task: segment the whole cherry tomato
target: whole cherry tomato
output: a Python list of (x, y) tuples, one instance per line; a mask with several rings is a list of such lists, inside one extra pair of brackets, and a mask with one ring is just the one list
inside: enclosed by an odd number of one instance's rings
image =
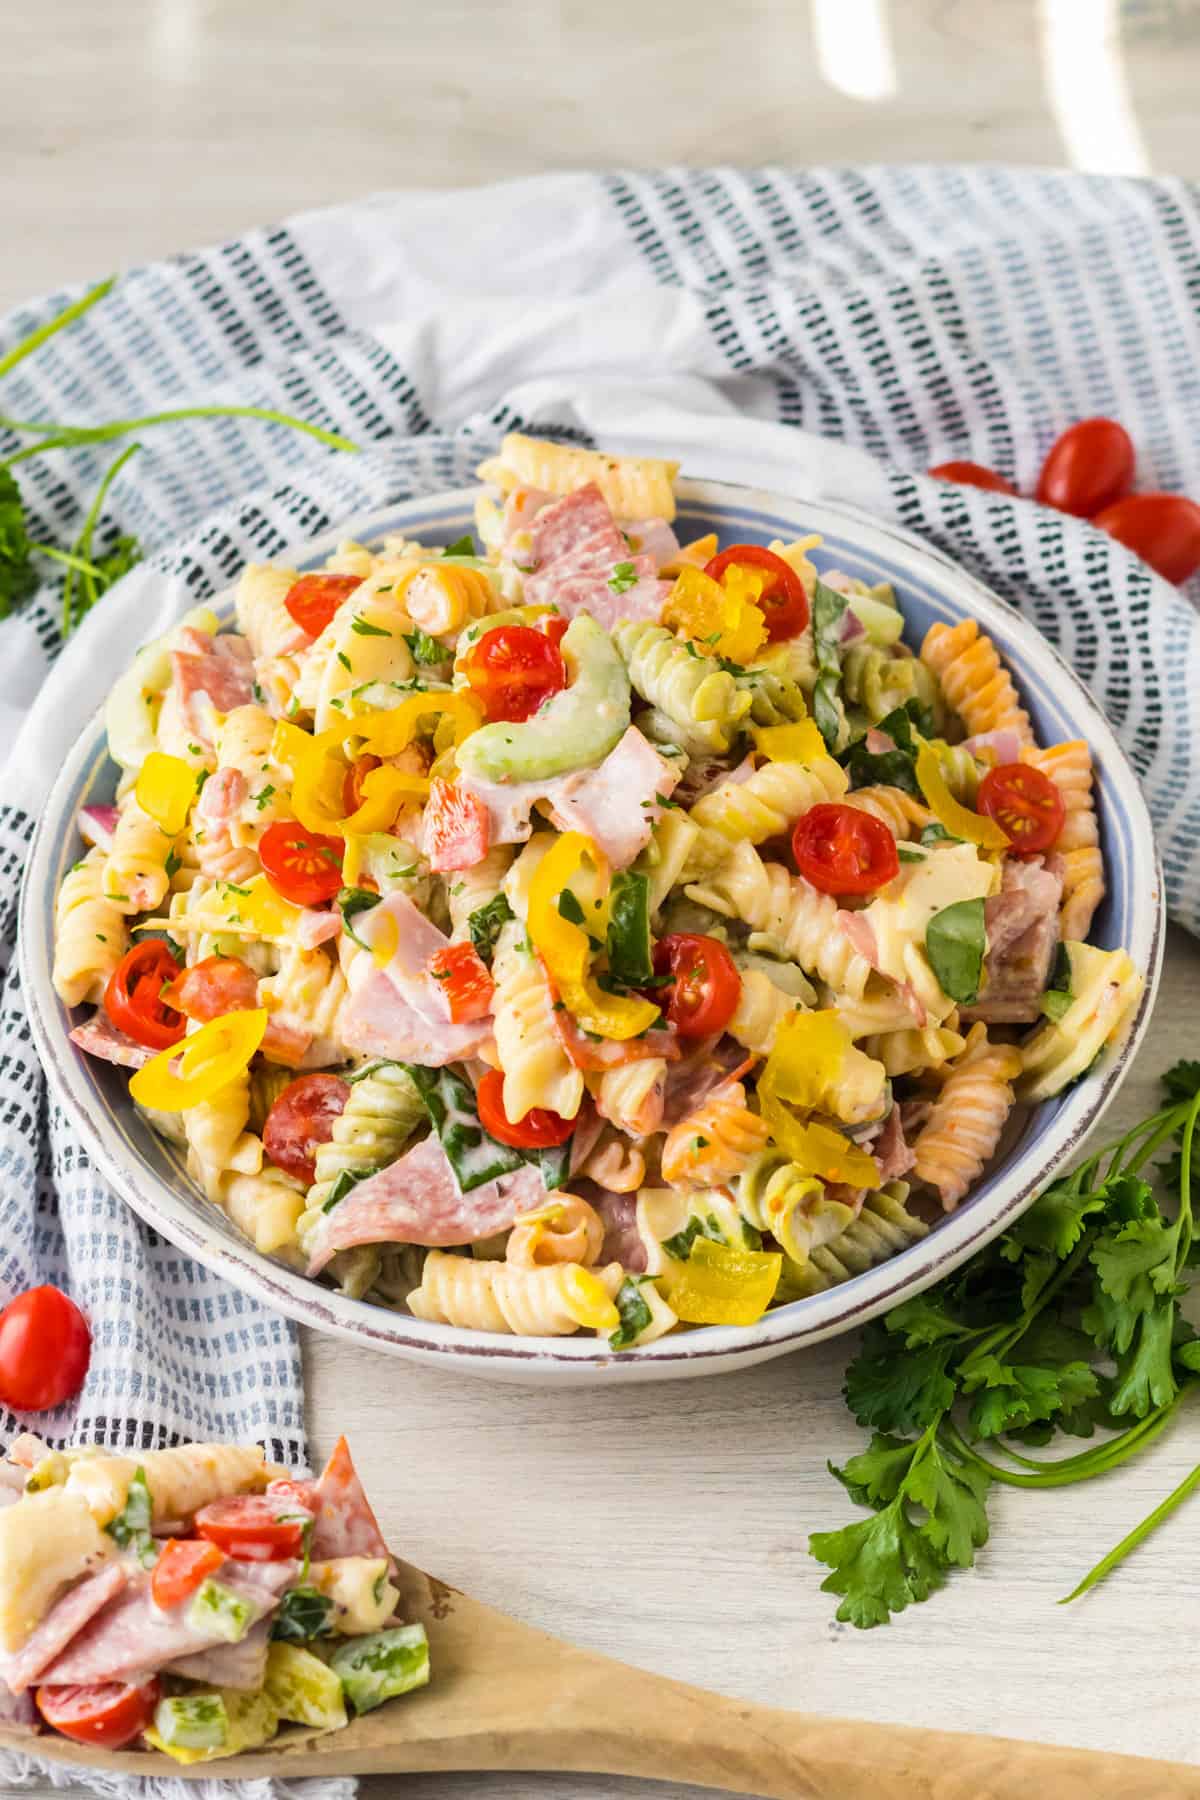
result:
[(1200, 506), (1183, 496), (1155, 492), (1130, 495), (1096, 514), (1092, 522), (1138, 555), (1166, 580), (1177, 584), (1186, 581), (1200, 566)]
[(1065, 804), (1057, 786), (1042, 770), (1018, 762), (995, 766), (986, 773), (979, 785), (976, 803), (979, 812), (995, 821), (1009, 835), (1012, 850), (1019, 854), (1032, 854), (1048, 850), (1057, 840), (1065, 820)]
[(16, 1296), (0, 1313), (0, 1401), (16, 1411), (39, 1412), (56, 1407), (77, 1393), (83, 1384), (90, 1359), (91, 1333), (86, 1319), (76, 1304), (56, 1287), (47, 1283)]
[(656, 975), (671, 975), (670, 987), (656, 990), (654, 997), (663, 1004), (667, 1019), (681, 1038), (700, 1038), (723, 1031), (737, 1007), (741, 992), (741, 977), (727, 949), (718, 939), (698, 933), (669, 933), (655, 947), (654, 966)]
[(533, 1108), (518, 1121), (511, 1121), (505, 1111), (503, 1100), (503, 1073), (498, 1070), (490, 1070), (480, 1082), (476, 1098), (480, 1122), (486, 1131), (499, 1142), (514, 1148), (525, 1149), (556, 1147), (567, 1142), (575, 1130), (575, 1121), (565, 1119), (551, 1109)]
[(1015, 496), (1018, 490), (1005, 478), (986, 466), (967, 460), (953, 460), (927, 469), (928, 475), (933, 478), (961, 485), (970, 485), (983, 489)]
[(1052, 446), (1043, 463), (1036, 491), (1037, 501), (1076, 516), (1091, 517), (1130, 492), (1134, 478), (1135, 450), (1127, 431), (1115, 420), (1099, 417), (1081, 421), (1064, 431)]
[(800, 818), (793, 832), (793, 854), (800, 874), (820, 891), (836, 895), (870, 893), (885, 885), (899, 873), (899, 861), (895, 838), (887, 826), (873, 816), (848, 805), (831, 803), (814, 806)]

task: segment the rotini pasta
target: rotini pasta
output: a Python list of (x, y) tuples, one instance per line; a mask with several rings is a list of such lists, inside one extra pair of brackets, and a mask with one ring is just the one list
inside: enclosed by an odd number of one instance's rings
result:
[(420, 1287), (408, 1296), (409, 1309), (420, 1319), (483, 1331), (528, 1336), (567, 1336), (592, 1323), (598, 1312), (596, 1289), (611, 1302), (625, 1277), (619, 1263), (592, 1272), (570, 1262), (531, 1267), (471, 1259), (434, 1250), (426, 1257)]
[(897, 787), (886, 785), (869, 785), (846, 794), (844, 798), (847, 805), (868, 813), (888, 826), (897, 840), (904, 841), (915, 838), (933, 822), (933, 815), (930, 809), (912, 795)]
[(802, 1172), (782, 1152), (773, 1149), (759, 1152), (746, 1167), (738, 1181), (737, 1198), (743, 1217), (758, 1230), (773, 1237), (790, 1262), (803, 1269), (813, 1251), (839, 1237), (854, 1218), (854, 1208), (830, 1194), (824, 1182)]
[(535, 1107), (551, 1110), (566, 1120), (577, 1116), (584, 1092), (583, 1074), (569, 1062), (554, 1029), (551, 1000), (544, 976), (526, 944), (524, 931), (513, 921), (501, 928), (492, 969), (495, 982), (494, 1033), (504, 1077), (504, 1107), (508, 1118), (516, 1123)]
[(690, 817), (705, 830), (715, 832), (732, 843), (744, 840), (757, 845), (786, 831), (814, 805), (840, 800), (847, 793), (848, 781), (844, 771), (831, 756), (821, 756), (808, 763), (780, 761), (766, 762), (743, 780), (728, 780), (694, 802)]
[(946, 1212), (954, 1210), (994, 1153), (1013, 1103), (1013, 1084), (1022, 1070), (1021, 1052), (1012, 1045), (989, 1044), (985, 1027), (979, 1022), (971, 1027), (964, 1050), (951, 1064), (929, 1118), (913, 1144), (915, 1178), (935, 1189)]
[(739, 1174), (753, 1155), (765, 1146), (769, 1133), (766, 1123), (747, 1108), (745, 1087), (739, 1082), (726, 1083), (703, 1104), (668, 1132), (662, 1151), (662, 1174), (667, 1181), (680, 1185), (717, 1186)]
[(952, 628), (938, 622), (929, 628), (921, 648), (921, 658), (938, 677), (946, 701), (958, 713), (972, 734), (1008, 729), (1014, 731), (1023, 747), (1033, 745), (1033, 732), (1028, 715), (1020, 705), (1012, 679), (1002, 665), (992, 640), (980, 632), (977, 621), (968, 618)]
[(124, 907), (105, 895), (105, 854), (98, 848), (93, 848), (68, 872), (56, 897), (53, 983), (58, 996), (68, 1008), (87, 1002), (100, 1003), (106, 983), (129, 948)]
[(698, 654), (664, 628), (645, 621), (619, 624), (613, 636), (627, 667), (634, 690), (669, 719), (678, 733), (676, 740), (688, 752), (723, 753), (729, 749), (734, 733), (751, 708), (751, 694), (739, 690), (732, 676), (713, 659)]
[(509, 491), (522, 485), (561, 496), (595, 483), (616, 518), (631, 521), (659, 518), (669, 521), (675, 519), (674, 479), (680, 465), (666, 460), (613, 456), (509, 433), (503, 440), (499, 456), (482, 464), (478, 471), (480, 479)]
[(121, 807), (103, 873), (103, 896), (126, 915), (155, 910), (166, 897), (170, 883), (168, 864), (174, 849), (174, 838), (143, 811), (134, 797), (129, 796)]
[(362, 1178), (393, 1163), (426, 1115), (421, 1095), (407, 1070), (397, 1063), (382, 1061), (368, 1065), (354, 1076), (342, 1114), (332, 1123), (330, 1139), (318, 1146), (315, 1153), (315, 1178), (307, 1193), (307, 1210), (318, 1216), (340, 1176)]
[(750, 927), (750, 945), (791, 960), (842, 993), (860, 999), (871, 973), (870, 965), (837, 926), (838, 903), (777, 863), (765, 861), (748, 842), (736, 844), (719, 868), (701, 883), (689, 884), (684, 892), (695, 901)]
[(1035, 767), (1053, 781), (1066, 808), (1066, 817), (1055, 848), (1063, 863), (1063, 892), (1060, 907), (1060, 934), (1063, 940), (1084, 940), (1106, 891), (1093, 794), (1094, 774), (1090, 749), (1084, 740), (1075, 740), (1043, 749), (1024, 749), (1021, 760)]

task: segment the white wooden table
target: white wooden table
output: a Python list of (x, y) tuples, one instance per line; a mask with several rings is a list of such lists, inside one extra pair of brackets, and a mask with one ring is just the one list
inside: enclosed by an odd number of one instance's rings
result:
[[(0, 107), (0, 308), (36, 291), (379, 187), (469, 183), (551, 167), (692, 161), (991, 159), (1200, 175), (1194, 98), (1200, 73), (1200, 0), (745, 0), (614, 1), (598, 10), (539, 0), (455, 0), (403, 9), (372, 0), (348, 10), (322, 1), (52, 0), (5, 16)], [(806, 1535), (853, 1516), (824, 1461), (845, 1458), (861, 1439), (838, 1397), (846, 1340), (738, 1376), (561, 1396), (463, 1381), (310, 1337), (306, 1347), (314, 1450), (346, 1429), (390, 1536), (405, 1556), (533, 1623), (654, 1670), (781, 1706), (1200, 1760), (1190, 1619), (1200, 1599), (1194, 1503), (1112, 1583), (1067, 1612), (1053, 1602), (1200, 1458), (1200, 1418), (1187, 1419), (1139, 1464), (1105, 1483), (1032, 1497), (1006, 1490), (992, 1504), (997, 1533), (976, 1571), (885, 1629), (863, 1635), (835, 1624)], [(1200, 947), (1173, 932), (1155, 1029), (1109, 1121), (1114, 1130), (1152, 1107), (1157, 1071), (1200, 1046)], [(613, 1780), (518, 1775), (377, 1781), (370, 1800), (611, 1800), (651, 1790)]]

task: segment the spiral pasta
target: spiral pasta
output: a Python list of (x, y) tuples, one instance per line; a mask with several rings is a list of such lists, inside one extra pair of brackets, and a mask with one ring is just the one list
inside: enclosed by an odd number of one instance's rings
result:
[(1106, 951), (1087, 944), (1069, 941), (1064, 945), (1070, 962), (1072, 999), (1068, 1009), (1057, 1022), (1045, 1021), (1018, 1051), (1022, 1071), (1021, 1098), (1042, 1101), (1061, 1091), (1071, 1081), (1084, 1074), (1106, 1046), (1119, 1036), (1145, 985), (1125, 950)]
[(504, 599), (488, 576), (477, 569), (430, 562), (418, 564), (400, 583), (397, 596), (413, 623), (435, 638), (456, 637), (467, 625), (504, 605)]
[(395, 1161), (420, 1123), (428, 1116), (419, 1092), (406, 1069), (397, 1063), (379, 1061), (357, 1075), (351, 1084), (345, 1108), (333, 1124), (330, 1140), (318, 1146), (315, 1155), (315, 1179), (307, 1194), (307, 1211), (318, 1217), (337, 1180), (345, 1173), (361, 1179)]
[(868, 813), (888, 826), (898, 841), (906, 841), (917, 837), (933, 820), (933, 814), (927, 806), (899, 787), (882, 785), (868, 785), (844, 795), (844, 803), (858, 810)]
[(953, 1061), (928, 1120), (914, 1142), (914, 1177), (936, 1190), (946, 1213), (954, 1210), (994, 1152), (1013, 1104), (1013, 1083), (1021, 1072), (1021, 1052), (1012, 1045), (990, 1044), (983, 1023), (975, 1023), (968, 1035), (965, 1050)]
[(757, 845), (786, 831), (814, 805), (841, 800), (849, 786), (846, 774), (831, 756), (818, 756), (808, 763), (781, 760), (764, 763), (744, 780), (727, 780), (704, 795), (692, 806), (691, 819), (705, 830), (715, 832), (732, 843), (744, 840)]
[(104, 897), (126, 914), (154, 911), (166, 897), (170, 884), (167, 865), (174, 848), (175, 839), (143, 811), (131, 794), (122, 804), (103, 872)]
[(802, 720), (807, 714), (805, 691), (797, 679), (782, 669), (757, 663), (732, 672), (737, 690), (750, 696), (749, 719), (759, 726), (771, 726)]
[(859, 707), (871, 724), (877, 724), (891, 712), (917, 694), (919, 662), (906, 650), (895, 651), (862, 638), (843, 646), (841, 665), (843, 693), (847, 701)]
[(188, 1109), (183, 1116), (187, 1144), (189, 1171), (210, 1199), (219, 1199), (222, 1176), (231, 1168), (243, 1173), (255, 1173), (262, 1165), (262, 1145), (260, 1140), (247, 1131), (250, 1113), (250, 1078), (248, 1070), (222, 1087), (209, 1099)]
[(98, 848), (93, 848), (67, 873), (56, 897), (53, 985), (60, 999), (69, 1007), (102, 1000), (105, 985), (129, 946), (123, 907), (104, 895), (105, 854)]
[(1020, 704), (1013, 683), (990, 638), (980, 632), (977, 621), (968, 618), (951, 628), (939, 621), (930, 627), (921, 647), (921, 658), (938, 676), (946, 701), (956, 711), (972, 735), (1005, 728), (1015, 731), (1023, 747), (1034, 743), (1030, 719)]
[(762, 1119), (747, 1108), (744, 1085), (733, 1081), (716, 1090), (704, 1103), (669, 1131), (662, 1150), (662, 1173), (665, 1180), (678, 1185), (716, 1186), (735, 1177), (767, 1142), (768, 1128)]
[(460, 940), (470, 937), (470, 916), (494, 900), (503, 890), (504, 879), (513, 861), (514, 851), (510, 845), (495, 845), (473, 866), (456, 872), (448, 879), (447, 898), (453, 936)]
[(735, 845), (720, 867), (701, 882), (684, 887), (689, 898), (750, 926), (752, 948), (764, 947), (802, 967), (845, 995), (858, 998), (864, 994), (871, 966), (837, 927), (837, 900), (814, 889), (803, 877), (794, 877), (780, 864), (764, 861), (752, 845), (744, 841)]
[(659, 1130), (662, 1124), (667, 1064), (661, 1058), (645, 1057), (602, 1072), (594, 1090), (597, 1111), (621, 1131), (636, 1137), (649, 1137)]
[(627, 621), (617, 627), (613, 635), (636, 691), (668, 718), (677, 729), (677, 741), (689, 752), (722, 753), (728, 749), (734, 734), (751, 707), (751, 694), (739, 691), (733, 677), (714, 660), (698, 654), (662, 627), (646, 621)]
[[(277, 1051), (264, 1046), (263, 1054), (271, 1061), (289, 1061), (281, 1045), (287, 1033), (304, 1042), (304, 1048), (298, 1052), (311, 1063), (313, 1042), (318, 1045), (317, 1056), (323, 1056), (320, 1046), (336, 1044), (338, 1015), (347, 995), (347, 981), (342, 969), (322, 947), (311, 950), (289, 944), (281, 951), (278, 972), (259, 981), (259, 1004), (272, 1013), (273, 1041), (281, 1046)], [(337, 1061), (345, 1054), (332, 1049), (322, 1060)]]
[(948, 1061), (960, 1055), (967, 1041), (956, 1031), (942, 1026), (913, 1027), (864, 1036), (863, 1051), (883, 1066), (889, 1078), (941, 1068)]
[(766, 1055), (773, 1044), (780, 1021), (798, 1007), (796, 995), (784, 991), (765, 973), (759, 969), (742, 967), (740, 971), (741, 984), (736, 1007), (725, 1029), (744, 1047), (757, 1055)]
[(1106, 891), (1093, 793), (1094, 774), (1090, 748), (1084, 740), (1075, 740), (1043, 749), (1028, 748), (1022, 751), (1022, 761), (1034, 766), (1053, 781), (1063, 801), (1067, 816), (1054, 847), (1063, 863), (1063, 891), (1060, 906), (1060, 936), (1065, 940), (1084, 940)]
[(590, 1323), (596, 1312), (595, 1286), (612, 1301), (625, 1277), (620, 1263), (589, 1271), (577, 1264), (561, 1263), (529, 1268), (488, 1261), (479, 1261), (434, 1250), (425, 1259), (420, 1286), (407, 1297), (410, 1311), (419, 1319), (488, 1332), (530, 1336), (568, 1336)]
[(828, 1290), (889, 1259), (928, 1235), (929, 1226), (906, 1207), (909, 1184), (896, 1180), (866, 1194), (861, 1210), (838, 1237), (812, 1250), (806, 1264), (786, 1263), (782, 1283), (790, 1297), (798, 1298)]
[(568, 1119), (577, 1116), (584, 1092), (583, 1074), (570, 1063), (555, 1034), (550, 996), (541, 969), (526, 945), (524, 930), (513, 920), (501, 929), (492, 966), (496, 989), (494, 1005), (494, 1035), (504, 1076), (503, 1103), (507, 1118), (515, 1124), (535, 1107), (549, 1109)]
[(233, 1167), (223, 1174), (212, 1197), (220, 1204), (234, 1224), (265, 1254), (277, 1254), (290, 1250), (295, 1245), (297, 1224), (305, 1206), (304, 1191), (301, 1184), (276, 1167), (271, 1166), (258, 1171), (240, 1172)]
[(773, 1148), (756, 1153), (738, 1180), (737, 1199), (743, 1218), (758, 1230), (771, 1235), (792, 1263), (804, 1267), (812, 1251), (840, 1236), (854, 1218), (854, 1208), (828, 1195), (824, 1182), (802, 1172), (785, 1154)]
[(288, 612), (285, 603), (288, 593), (298, 578), (298, 572), (291, 567), (250, 563), (244, 570), (235, 592), (235, 612), (238, 629), (247, 639), (256, 658), (272, 659), (301, 650), (308, 644), (308, 636)]
[(569, 1263), (589, 1268), (599, 1257), (605, 1236), (603, 1223), (595, 1209), (583, 1198), (566, 1192), (556, 1191), (547, 1195), (545, 1205), (535, 1212), (517, 1217), (507, 1240), (505, 1259), (510, 1265), (527, 1268)]
[(653, 458), (621, 457), (510, 433), (504, 437), (498, 456), (481, 464), (477, 472), (481, 480), (501, 487), (506, 493), (521, 485), (561, 496), (594, 482), (616, 518), (631, 521), (659, 518), (669, 521), (675, 518), (674, 480), (679, 463)]
[(578, 1173), (613, 1193), (632, 1193), (642, 1187), (646, 1174), (645, 1157), (641, 1149), (630, 1143), (616, 1128), (609, 1126), (602, 1133), (580, 1166)]

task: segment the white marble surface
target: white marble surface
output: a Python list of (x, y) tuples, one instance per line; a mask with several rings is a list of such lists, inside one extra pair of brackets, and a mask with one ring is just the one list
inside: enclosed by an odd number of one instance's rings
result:
[[(746, 0), (677, 0), (589, 9), (560, 0), (447, 0), (417, 8), (369, 0), (352, 10), (315, 0), (54, 0), (7, 14), (0, 57), (0, 303), (377, 187), (469, 183), (551, 167), (675, 161), (991, 159), (1200, 174), (1194, 99), (1200, 67), (1200, 0)], [(734, 1377), (563, 1395), (470, 1383), (313, 1338), (306, 1345), (314, 1445), (319, 1452), (346, 1428), (391, 1538), (406, 1556), (531, 1622), (652, 1669), (782, 1706), (1200, 1760), (1191, 1650), (1181, 1624), (1200, 1600), (1194, 1505), (1107, 1587), (1067, 1612), (1053, 1602), (1200, 1458), (1200, 1418), (1186, 1418), (1145, 1460), (1107, 1482), (1036, 1497), (1005, 1491), (993, 1504), (996, 1534), (978, 1569), (886, 1629), (863, 1635), (835, 1625), (806, 1536), (852, 1514), (824, 1465), (859, 1441), (837, 1391), (850, 1345), (840, 1342)], [(1115, 1127), (1150, 1108), (1157, 1071), (1198, 1046), (1200, 947), (1173, 933), (1155, 1028), (1109, 1122)], [(608, 1800), (641, 1794), (679, 1800), (692, 1791), (593, 1778), (437, 1776), (367, 1784), (376, 1800)]]

